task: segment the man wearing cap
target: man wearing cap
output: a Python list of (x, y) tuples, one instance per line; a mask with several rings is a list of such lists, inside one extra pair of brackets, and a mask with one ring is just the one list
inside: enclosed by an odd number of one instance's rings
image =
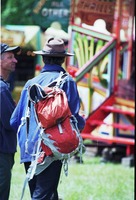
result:
[(9, 199), (10, 187), (11, 176), (11, 172), (14, 162), (14, 156), (16, 151), (16, 147), (17, 141), (16, 132), (10, 125), (10, 118), (12, 113), (15, 108), (15, 104), (13, 100), (10, 92), (8, 83), (7, 81), (9, 76), (11, 72), (15, 71), (15, 68), (17, 61), (14, 55), (16, 52), (20, 51), (20, 47), (16, 46), (14, 47), (10, 47), (6, 44), (2, 43), (0, 45), (1, 46), (0, 51), (1, 55), (0, 60), (0, 200), (7, 200)]
[[(54, 80), (59, 76), (60, 72), (66, 72), (62, 67), (66, 57), (73, 56), (73, 54), (66, 52), (65, 49), (64, 41), (61, 39), (50, 38), (45, 44), (42, 50), (38, 51), (34, 51), (34, 53), (42, 56), (44, 64), (44, 66), (39, 75), (30, 80), (28, 80), (24, 87), (18, 104), (12, 115), (11, 120), (11, 124), (15, 129), (17, 131), (19, 127), (18, 136), (19, 141), (21, 156), (21, 163), (24, 163), (25, 168), (27, 172), (32, 160), (33, 149), (38, 139), (38, 133), (34, 136), (37, 129), (37, 124), (35, 119), (33, 107), (31, 105), (30, 116), (29, 128), (28, 137), (28, 144), (27, 153), (25, 148), (26, 136), (26, 122), (23, 123), (23, 118), (25, 115), (26, 110), (28, 106), (28, 97), (27, 93), (28, 87), (36, 83), (42, 86), (47, 85)], [(59, 181), (61, 170), (62, 164), (60, 160), (54, 161), (44, 170), (40, 174), (36, 175), (33, 179), (29, 181), (29, 186), (32, 200), (58, 200), (58, 194), (57, 189)], [(62, 86), (62, 88), (65, 92), (67, 96), (70, 109), (72, 113), (76, 118), (78, 122), (78, 127), (81, 131), (84, 128), (85, 122), (83, 118), (79, 115), (80, 103), (79, 95), (77, 89), (77, 85), (69, 74), (66, 80)], [(21, 123), (22, 121), (22, 126), (18, 127)]]

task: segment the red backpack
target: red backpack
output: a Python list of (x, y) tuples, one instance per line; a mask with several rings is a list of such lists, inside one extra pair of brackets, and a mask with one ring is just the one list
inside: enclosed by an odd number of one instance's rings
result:
[[(39, 174), (42, 171), (47, 167), (48, 167), (51, 162), (55, 160), (62, 160), (66, 167), (64, 167), (66, 175), (67, 173), (67, 160), (75, 154), (75, 153), (80, 152), (80, 156), (85, 149), (79, 130), (77, 126), (77, 121), (75, 117), (71, 113), (68, 103), (67, 97), (64, 91), (59, 87), (69, 74), (65, 73), (64, 75), (62, 71), (59, 77), (49, 85), (44, 87), (38, 84), (34, 84), (30, 86), (28, 90), (29, 98), (29, 104), (32, 103), (34, 107), (35, 112), (35, 116), (37, 123), (39, 131), (40, 131), (38, 143), (34, 154), (35, 156), (34, 161), (36, 170), (33, 170), (35, 174)], [(28, 108), (29, 110), (29, 105)]]

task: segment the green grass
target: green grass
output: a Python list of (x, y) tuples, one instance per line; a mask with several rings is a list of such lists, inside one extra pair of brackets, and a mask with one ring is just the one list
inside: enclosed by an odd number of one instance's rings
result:
[[(72, 161), (69, 164), (69, 169), (67, 178), (62, 170), (62, 172), (58, 190), (59, 190), (59, 195), (65, 200), (134, 200), (134, 167), (129, 168), (124, 166), (120, 164), (116, 164), (108, 163), (104, 164), (100, 163), (100, 157), (88, 157), (86, 154), (83, 156), (84, 164), (78, 164)], [(25, 174), (24, 170), (23, 165), (19, 163), (19, 151), (15, 158), (15, 164), (13, 170), (12, 177), (11, 192), (9, 200), (19, 200), (20, 198), (23, 185), (25, 178)], [(25, 191), (24, 200), (30, 200), (30, 196), (29, 191), (27, 186)]]

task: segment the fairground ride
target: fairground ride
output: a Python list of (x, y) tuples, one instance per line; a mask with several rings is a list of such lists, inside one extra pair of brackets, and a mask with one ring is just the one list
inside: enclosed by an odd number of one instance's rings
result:
[(134, 138), (135, 130), (135, 126), (134, 122), (135, 114), (134, 108), (135, 108), (134, 94), (135, 88), (134, 82), (135, 70), (135, 26), (134, 28), (135, 20), (135, 0), (90, 0), (72, 0), (71, 7), (71, 17), (70, 26), (71, 40), (69, 44), (69, 48), (71, 52), (74, 52), (75, 56), (69, 59), (67, 67), (68, 72), (72, 75), (77, 83), (82, 104), (82, 111), (86, 119), (86, 124), (84, 130), (81, 132), (83, 139), (89, 139), (95, 144), (105, 144), (111, 146), (116, 146), (120, 145), (125, 147), (126, 156), (134, 155), (134, 148), (135, 142)]

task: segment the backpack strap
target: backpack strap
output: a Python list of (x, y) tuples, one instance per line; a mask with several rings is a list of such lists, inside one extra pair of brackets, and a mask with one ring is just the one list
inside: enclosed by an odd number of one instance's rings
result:
[(68, 78), (68, 74), (66, 71), (65, 73), (61, 71), (58, 78), (57, 78), (47, 85), (49, 87), (51, 87), (56, 86), (60, 88), (60, 87), (62, 83), (65, 79), (67, 76)]
[(64, 80), (68, 75), (67, 73), (63, 73), (62, 70), (59, 75), (59, 76), (56, 81), (57, 81), (56, 86), (59, 87), (60, 87), (60, 86)]
[(28, 152), (28, 138), (29, 128), (30, 114), (30, 103), (31, 103), (29, 99), (28, 98), (28, 103), (26, 113), (25, 119), (26, 121), (26, 137), (25, 148), (25, 152), (29, 153)]

